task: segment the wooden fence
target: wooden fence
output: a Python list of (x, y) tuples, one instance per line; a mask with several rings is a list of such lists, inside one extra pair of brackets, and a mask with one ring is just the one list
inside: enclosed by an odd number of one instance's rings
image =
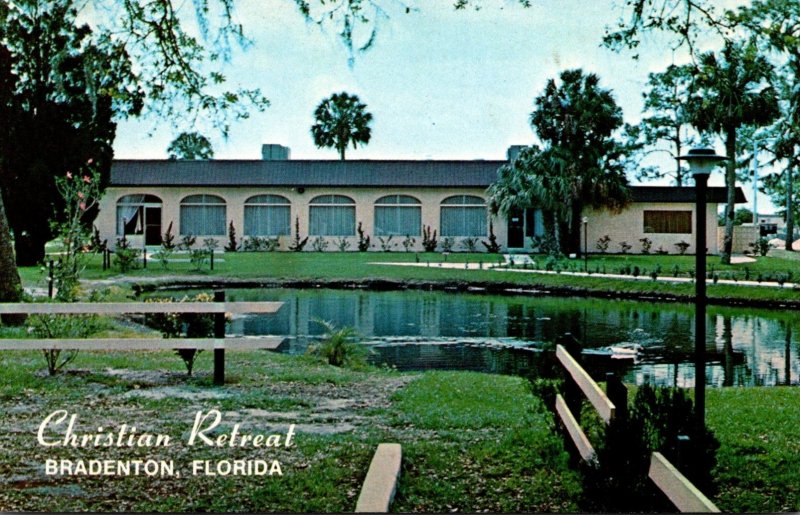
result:
[(252, 313), (267, 314), (277, 312), (284, 303), (278, 302), (225, 302), (225, 291), (216, 291), (214, 295), (214, 302), (193, 302), (189, 303), (165, 302), (51, 303), (0, 303), (0, 314), (96, 314), (100, 315), (189, 313), (214, 315), (214, 338), (182, 338), (178, 339), (134, 338), (71, 339), (67, 338), (43, 339), (0, 339), (0, 350), (150, 350), (194, 349), (214, 351), (214, 385), (223, 385), (225, 380), (225, 350), (277, 349), (285, 338), (274, 336), (246, 337), (225, 337), (225, 313), (237, 314)]
[[(607, 389), (605, 393), (563, 345), (559, 344), (556, 349), (556, 357), (570, 379), (565, 382), (565, 398), (557, 394), (555, 408), (566, 433), (570, 438), (582, 460), (591, 466), (599, 466), (596, 452), (580, 425), (580, 413), (583, 397), (587, 399), (607, 425), (627, 410), (627, 389), (614, 374), (607, 374)], [(660, 453), (653, 452), (648, 476), (681, 512), (719, 512), (716, 506), (705, 496)], [(572, 346), (573, 352), (579, 356), (580, 349), (576, 346)]]

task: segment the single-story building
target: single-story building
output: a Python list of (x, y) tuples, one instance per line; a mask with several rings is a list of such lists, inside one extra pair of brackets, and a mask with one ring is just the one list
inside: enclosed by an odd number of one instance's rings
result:
[[(531, 237), (543, 234), (541, 211), (529, 209), (501, 217), (489, 215), (486, 192), (504, 161), (367, 160), (349, 161), (266, 159), (258, 160), (115, 160), (112, 165), (110, 183), (100, 204), (100, 213), (95, 223), (101, 237), (112, 245), (124, 235), (135, 246), (157, 246), (171, 222), (177, 242), (184, 235), (195, 235), (198, 246), (206, 238), (215, 238), (221, 247), (227, 244), (229, 223), (235, 227), (237, 238), (264, 237), (278, 238), (280, 251), (287, 249), (298, 228), (301, 238), (309, 237), (308, 251), (314, 239), (322, 238), (328, 243), (327, 250), (337, 250), (341, 242), (349, 243), (348, 250), (357, 250), (358, 226), (371, 238), (372, 250), (382, 250), (381, 240), (395, 251), (404, 249), (403, 240), (414, 240), (410, 250), (422, 250), (423, 227), (436, 231), (440, 244), (444, 238), (452, 238), (455, 250), (464, 250), (467, 242), (488, 241), (491, 230), (504, 251), (531, 250)], [(608, 252), (618, 252), (620, 242), (626, 241), (634, 254), (641, 250), (640, 238), (650, 238), (653, 252), (660, 248), (676, 254), (675, 244), (683, 240), (690, 244), (689, 253), (694, 253), (694, 188), (633, 186), (633, 202), (621, 213), (587, 210), (588, 251), (595, 252), (597, 239), (609, 236)], [(709, 188), (707, 250), (717, 254), (716, 227), (717, 204), (725, 201), (725, 188)], [(739, 202), (746, 201), (740, 189)], [(486, 249), (477, 242), (477, 250)]]

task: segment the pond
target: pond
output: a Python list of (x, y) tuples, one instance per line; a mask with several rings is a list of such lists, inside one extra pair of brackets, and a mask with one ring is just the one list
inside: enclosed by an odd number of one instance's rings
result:
[[(566, 332), (573, 334), (587, 350), (583, 357), (590, 374), (601, 379), (606, 371), (618, 372), (626, 382), (691, 387), (694, 383), (693, 343), (694, 314), (692, 305), (619, 300), (512, 295), (506, 296), (441, 292), (304, 289), (228, 289), (227, 300), (257, 300), (285, 302), (278, 314), (245, 316), (234, 319), (228, 328), (228, 334), (261, 335), (268, 334), (288, 336), (280, 351), (294, 354), (305, 353), (310, 343), (318, 341), (325, 330), (316, 320), (328, 320), (338, 327), (354, 326), (371, 350), (370, 362), (392, 366), (402, 370), (437, 369), (459, 369), (523, 375), (529, 378), (549, 374), (552, 366), (551, 353), (541, 351)], [(707, 383), (714, 386), (743, 386), (800, 384), (798, 344), (800, 340), (800, 316), (793, 310), (770, 310), (709, 306), (707, 324)]]

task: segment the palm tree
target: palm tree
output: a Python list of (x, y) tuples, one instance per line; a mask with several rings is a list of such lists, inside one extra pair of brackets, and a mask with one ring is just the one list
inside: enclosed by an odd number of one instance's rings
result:
[(725, 209), (725, 230), (722, 253), (722, 263), (729, 264), (732, 250), (735, 210), (735, 188), (737, 164), (736, 154), (738, 129), (744, 126), (764, 126), (775, 120), (779, 114), (776, 91), (769, 84), (773, 76), (773, 67), (759, 51), (754, 41), (747, 43), (727, 42), (719, 57), (713, 51), (700, 55), (695, 83), (697, 89), (689, 104), (692, 125), (701, 132), (715, 132), (724, 138), (726, 154), (730, 157), (726, 167), (727, 202)]
[[(580, 232), (584, 207), (620, 209), (628, 202), (627, 178), (625, 174), (623, 147), (611, 137), (622, 125), (622, 114), (609, 91), (599, 87), (599, 77), (577, 69), (563, 71), (560, 76), (560, 84), (553, 80), (548, 81), (544, 93), (535, 100), (536, 109), (530, 116), (531, 125), (545, 146), (542, 150), (532, 148), (522, 152), (516, 160), (500, 172), (500, 180), (488, 191), (493, 204), (499, 211), (507, 213), (510, 208), (529, 207), (541, 207), (548, 230), (556, 237), (563, 253), (580, 253)], [(504, 192), (511, 194), (503, 200)]]
[(345, 152), (348, 145), (352, 143), (354, 149), (359, 144), (367, 144), (370, 140), (372, 115), (366, 111), (366, 105), (361, 102), (358, 96), (342, 92), (325, 99), (318, 105), (314, 113), (316, 123), (310, 128), (316, 147), (337, 148), (341, 160), (345, 160)]

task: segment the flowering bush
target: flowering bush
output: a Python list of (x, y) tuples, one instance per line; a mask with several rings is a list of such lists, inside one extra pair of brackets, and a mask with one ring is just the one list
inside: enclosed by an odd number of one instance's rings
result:
[(85, 214), (98, 203), (102, 194), (100, 187), (99, 173), (90, 158), (86, 164), (83, 171), (77, 174), (67, 171), (65, 175), (55, 179), (58, 192), (64, 200), (64, 222), (52, 222), (51, 228), (63, 245), (61, 265), (55, 273), (56, 298), (63, 301), (73, 301), (78, 295), (78, 279), (84, 269), (88, 251), (96, 252), (98, 249), (90, 244), (92, 237), (91, 232), (85, 224)]

